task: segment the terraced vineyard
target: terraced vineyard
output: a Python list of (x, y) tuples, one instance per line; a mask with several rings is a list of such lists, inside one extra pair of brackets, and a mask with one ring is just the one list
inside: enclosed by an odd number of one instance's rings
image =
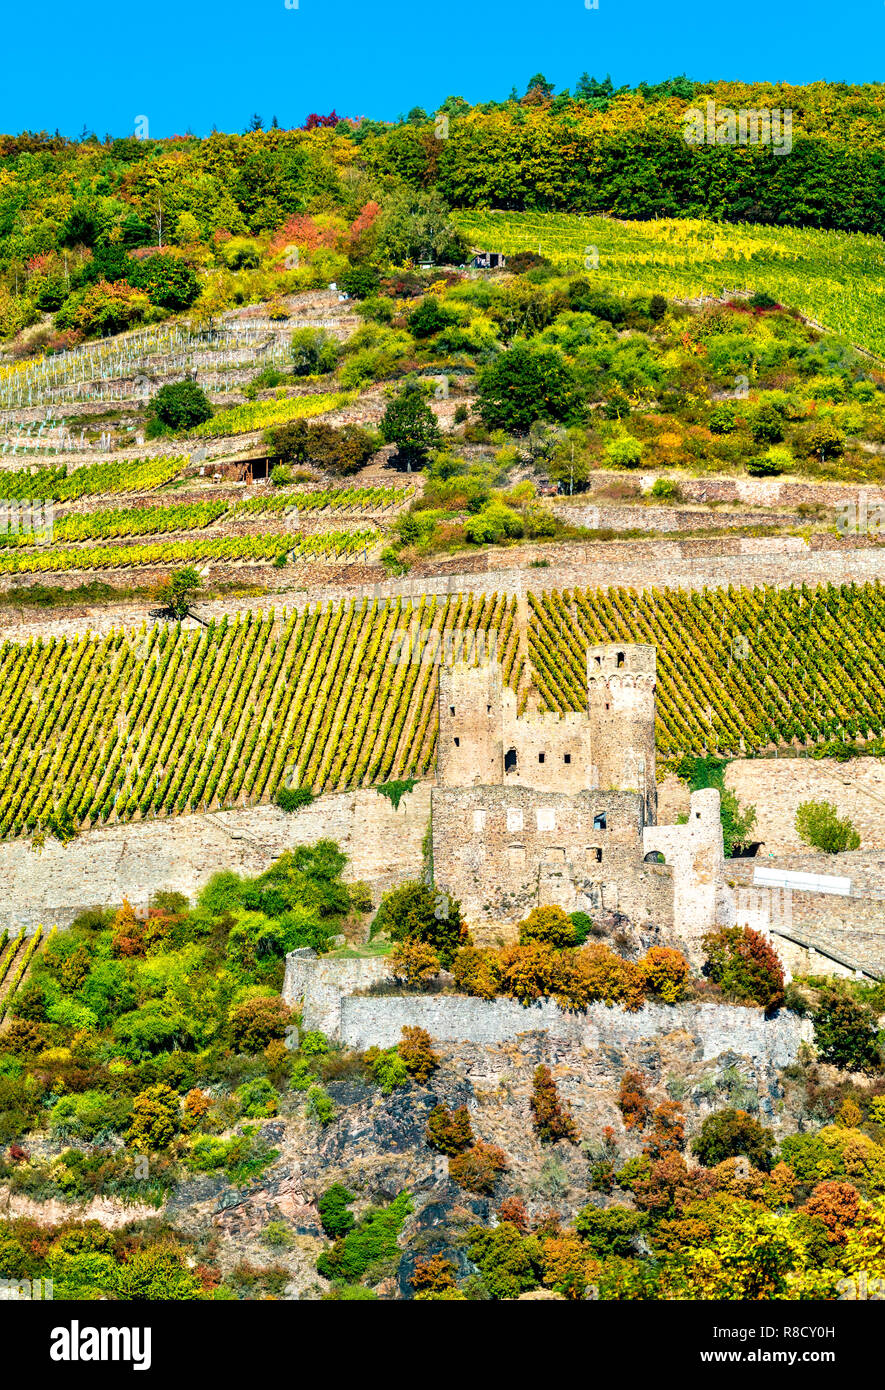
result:
[(885, 731), (885, 586), (875, 583), (863, 585), (687, 591), (665, 590), (640, 594), (627, 587), (531, 595), (528, 642), (537, 690), (548, 708), (562, 711), (584, 707), (586, 648), (591, 643), (620, 640), (654, 643), (658, 651), (657, 747), (664, 757), (683, 753), (759, 751), (773, 744), (877, 737)]
[(36, 469), (0, 470), (0, 492), (5, 499), (12, 500), (28, 498), (59, 502), (73, 501), (84, 497), (148, 492), (172, 480), (187, 466), (189, 459), (185, 454), (136, 459), (125, 459), (86, 465), (66, 475), (64, 466), (49, 466)]
[[(111, 508), (79, 513), (69, 513), (53, 519), (52, 538), (54, 543), (113, 538), (196, 530), (209, 526), (227, 512), (229, 504), (222, 502), (172, 503), (167, 506)], [(0, 546), (25, 547), (46, 544), (39, 532), (33, 531), (0, 533)]]
[[(230, 624), (225, 620), (198, 633), (163, 627), (137, 633), (3, 644), (0, 655), (0, 836), (7, 837), (63, 816), (88, 824), (262, 801), (298, 769), (298, 783), (321, 792), (427, 772), (433, 763), (437, 728), (435, 643), (448, 631), (457, 655), (459, 634), (497, 631), (507, 680), (517, 689), (522, 675), (515, 601), (496, 596), (466, 596), (440, 600), (359, 602), (310, 608), (299, 615), (247, 615)], [(397, 660), (402, 632), (414, 627), (433, 636), (418, 652), (422, 660)]]
[(66, 549), (37, 544), (9, 553), (0, 552), (0, 574), (45, 573), (73, 570), (97, 570), (155, 565), (188, 564), (210, 561), (254, 563), (267, 563), (287, 554), (294, 560), (314, 559), (332, 561), (371, 549), (379, 541), (379, 532), (364, 529), (303, 535), (297, 533), (193, 538), (112, 546), (82, 546)]
[(216, 437), (245, 433), (299, 419), (304, 419), (330, 412), (350, 403), (356, 398), (356, 392), (337, 392), (302, 395), (291, 398), (269, 401), (258, 401), (221, 411), (191, 432), (197, 436)]
[[(654, 591), (642, 596), (628, 589), (530, 595), (527, 651), (520, 639), (515, 600), (495, 595), (329, 605), (294, 614), (247, 615), (197, 633), (171, 628), (0, 647), (0, 836), (8, 837), (67, 816), (86, 824), (261, 802), (288, 778), (319, 793), (429, 772), (435, 758), (437, 667), (440, 635), (451, 632), (455, 647), (476, 632), (498, 632), (506, 679), (524, 708), (532, 683), (547, 708), (563, 711), (583, 707), (586, 646), (599, 640), (652, 641), (658, 648), (658, 749), (665, 758), (686, 752), (760, 750), (773, 743), (878, 736), (885, 731), (885, 585), (779, 590)], [(403, 632), (416, 628), (431, 638), (405, 661), (395, 659)]]
[(624, 294), (660, 292), (668, 297), (689, 298), (739, 290), (764, 290), (807, 314), (825, 327), (878, 354), (885, 357), (885, 269), (880, 238), (868, 235), (802, 228), (728, 224), (696, 219), (629, 221), (555, 213), (457, 212), (455, 221), (472, 244), (511, 255), (522, 250), (536, 251), (599, 282), (600, 288)]
[(275, 495), (253, 498), (238, 504), (235, 510), (238, 515), (282, 514), (291, 511), (354, 511), (377, 510), (401, 507), (414, 495), (414, 489), (408, 486), (400, 487), (349, 487), (325, 489), (309, 492), (289, 491)]

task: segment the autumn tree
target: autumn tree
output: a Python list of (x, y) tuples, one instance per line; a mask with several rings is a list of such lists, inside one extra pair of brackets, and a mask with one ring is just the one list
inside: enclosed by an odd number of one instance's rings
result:
[(449, 1159), (449, 1176), (460, 1186), (468, 1191), (483, 1195), (491, 1195), (502, 1172), (506, 1171), (508, 1165), (504, 1152), (496, 1146), (477, 1141), (472, 1147)]
[(402, 1030), (402, 1038), (398, 1046), (398, 1053), (410, 1074), (420, 1084), (424, 1084), (439, 1064), (439, 1059), (433, 1050), (431, 1037), (427, 1031), (418, 1026), (404, 1026)]
[(628, 1071), (622, 1076), (617, 1103), (622, 1115), (625, 1127), (629, 1130), (634, 1128), (640, 1131), (644, 1129), (652, 1108), (646, 1089), (646, 1080), (642, 1073), (635, 1071)]
[(711, 1168), (727, 1159), (743, 1155), (756, 1167), (766, 1171), (770, 1166), (770, 1162), (775, 1143), (773, 1134), (751, 1115), (741, 1109), (727, 1108), (708, 1116), (704, 1121), (699, 1133), (692, 1142), (692, 1151), (702, 1164)]
[(535, 1130), (542, 1143), (554, 1143), (563, 1139), (576, 1143), (579, 1136), (569, 1105), (561, 1101), (555, 1081), (548, 1067), (542, 1064), (537, 1067), (534, 1074), (533, 1091), (530, 1103)]
[(453, 1112), (443, 1105), (438, 1105), (431, 1112), (428, 1118), (425, 1135), (426, 1141), (430, 1147), (441, 1153), (453, 1156), (468, 1148), (473, 1142), (473, 1136), (469, 1113), (465, 1107), (459, 1107)]
[(395, 978), (413, 987), (418, 987), (437, 975), (441, 969), (439, 957), (431, 946), (422, 941), (408, 939), (398, 943), (390, 957), (391, 972)]

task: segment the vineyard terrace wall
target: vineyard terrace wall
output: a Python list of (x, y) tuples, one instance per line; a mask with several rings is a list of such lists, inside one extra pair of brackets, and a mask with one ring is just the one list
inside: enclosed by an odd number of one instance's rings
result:
[[(352, 564), (335, 569), (300, 564), (297, 571), (274, 570), (272, 566), (213, 566), (212, 582), (259, 583), (273, 591), (270, 598), (256, 599), (251, 606), (258, 612), (275, 603), (291, 612), (329, 601), (494, 593), (520, 598), (541, 590), (608, 587), (614, 582), (643, 591), (655, 588), (709, 589), (769, 585), (779, 589), (805, 584), (885, 582), (885, 546), (849, 546), (834, 536), (816, 535), (807, 544), (801, 537), (709, 539), (521, 546), (516, 550), (495, 548), (417, 564), (409, 576), (390, 580), (380, 565)], [(13, 607), (0, 608), (0, 637), (21, 642), (33, 637), (75, 636), (87, 631), (100, 635), (123, 628), (139, 627), (147, 615), (148, 604), (120, 604), (28, 616)], [(237, 597), (203, 602), (196, 607), (204, 619), (234, 617), (250, 605)], [(168, 572), (147, 567), (104, 574), (115, 585), (145, 583)], [(73, 590), (84, 583), (84, 572), (70, 571), (52, 575), (52, 585)], [(26, 581), (45, 582), (46, 576), (5, 576), (18, 588)]]
[(343, 878), (367, 883), (376, 906), (382, 893), (404, 879), (419, 876), (423, 862), (422, 844), (430, 810), (430, 786), (421, 782), (394, 807), (389, 798), (369, 788), (324, 797), (290, 815), (272, 806), (184, 816), (91, 830), (65, 845), (49, 838), (39, 854), (23, 840), (0, 842), (0, 929), (51, 923), (67, 924), (84, 908), (95, 905), (118, 905), (124, 896), (136, 907), (144, 907), (155, 892), (162, 890), (180, 891), (192, 900), (213, 873), (227, 869), (246, 875), (260, 874), (287, 849), (331, 837), (349, 857)]

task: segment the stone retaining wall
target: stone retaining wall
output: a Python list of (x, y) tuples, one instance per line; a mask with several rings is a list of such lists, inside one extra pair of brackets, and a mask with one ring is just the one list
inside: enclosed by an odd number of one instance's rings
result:
[(158, 890), (175, 890), (192, 899), (213, 873), (226, 869), (249, 875), (261, 873), (287, 849), (328, 837), (336, 841), (349, 860), (343, 875), (346, 880), (367, 882), (376, 906), (383, 891), (421, 872), (423, 861), (422, 843), (430, 811), (429, 784), (421, 783), (402, 798), (396, 811), (388, 798), (371, 789), (331, 794), (289, 815), (271, 805), (207, 814), (194, 814), (119, 825), (88, 831), (64, 845), (50, 838), (40, 854), (22, 840), (0, 842), (0, 929), (40, 923), (66, 925), (88, 905), (118, 905), (125, 895), (134, 906), (144, 906)]
[(646, 1005), (634, 1014), (595, 1003), (583, 1011), (565, 1012), (549, 999), (526, 1006), (506, 998), (488, 1002), (464, 996), (352, 996), (341, 999), (341, 1042), (362, 1051), (372, 1046), (388, 1048), (400, 1041), (403, 1026), (423, 1026), (436, 1041), (493, 1044), (510, 1041), (527, 1032), (543, 1031), (552, 1039), (579, 1045), (589, 1052), (627, 1047), (638, 1041), (682, 1031), (702, 1036), (704, 1061), (728, 1052), (770, 1062), (775, 1068), (794, 1062), (801, 1040), (812, 1040), (811, 1023), (785, 1011), (769, 1021), (759, 1009), (714, 1004)]

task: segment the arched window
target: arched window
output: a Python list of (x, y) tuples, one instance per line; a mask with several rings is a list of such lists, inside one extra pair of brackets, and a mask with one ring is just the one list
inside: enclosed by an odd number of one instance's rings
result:
[(644, 862), (648, 863), (663, 864), (666, 862), (663, 853), (658, 850), (652, 850), (644, 856)]

